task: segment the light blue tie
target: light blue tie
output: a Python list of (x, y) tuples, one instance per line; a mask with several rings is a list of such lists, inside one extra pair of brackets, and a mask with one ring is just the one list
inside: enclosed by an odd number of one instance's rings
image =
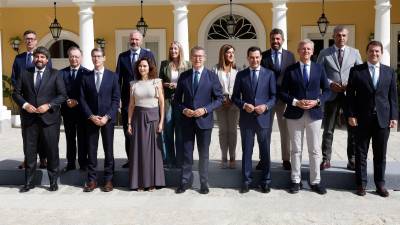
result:
[(377, 88), (378, 78), (377, 73), (376, 75), (376, 70), (375, 66), (371, 66), (372, 79), (375, 90)]
[(309, 81), (307, 68), (307, 64), (304, 64), (303, 71), (303, 79), (305, 86), (308, 86)]

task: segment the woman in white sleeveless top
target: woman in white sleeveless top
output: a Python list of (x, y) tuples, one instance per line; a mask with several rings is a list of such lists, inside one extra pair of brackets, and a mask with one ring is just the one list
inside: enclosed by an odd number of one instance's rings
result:
[[(223, 104), (220, 108), (215, 111), (216, 113), (219, 129), (219, 139), (222, 156), (221, 159), (221, 168), (230, 168), (232, 169), (236, 167), (235, 161), (237, 140), (237, 126), (240, 112), (236, 105), (232, 103), (231, 98), (235, 81), (236, 75), (238, 71), (235, 64), (234, 51), (235, 51), (234, 47), (228, 44), (224, 44), (220, 49), (219, 54), (219, 61), (217, 65), (212, 70), (217, 74), (220, 81), (223, 89), (224, 99)], [(229, 165), (227, 154), (229, 151)]]
[(151, 191), (158, 187), (165, 186), (165, 181), (162, 156), (162, 148), (161, 133), (163, 129), (164, 115), (164, 99), (161, 79), (157, 79), (157, 73), (156, 68), (153, 62), (146, 58), (141, 58), (135, 63), (135, 68), (138, 80), (131, 82), (131, 93), (130, 102), (128, 110), (128, 133), (131, 134), (132, 141), (129, 157), (129, 189), (141, 191), (145, 189)]

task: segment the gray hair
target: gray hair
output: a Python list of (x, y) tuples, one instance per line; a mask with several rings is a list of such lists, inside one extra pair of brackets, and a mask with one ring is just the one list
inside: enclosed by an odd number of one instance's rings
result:
[(190, 55), (193, 56), (195, 52), (199, 51), (203, 51), (204, 52), (204, 56), (206, 56), (206, 52), (204, 48), (200, 46), (196, 46), (192, 48), (190, 52)]
[(344, 26), (342, 25), (338, 25), (334, 28), (333, 32), (333, 36), (336, 36), (334, 35), (342, 31), (347, 31), (348, 34), (349, 30)]
[(313, 50), (314, 48), (314, 42), (309, 39), (304, 39), (300, 41), (299, 41), (298, 45), (298, 49), (300, 49), (300, 47), (304, 46), (306, 44), (310, 44)]

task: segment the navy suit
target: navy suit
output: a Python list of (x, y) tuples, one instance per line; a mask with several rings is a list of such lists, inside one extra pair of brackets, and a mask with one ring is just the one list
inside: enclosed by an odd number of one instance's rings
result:
[[(263, 167), (263, 175), (261, 185), (265, 185), (270, 183), (270, 143), (268, 137), (267, 139), (268, 130), (271, 126), (270, 117), (271, 110), (275, 104), (276, 98), (276, 82), (275, 77), (272, 71), (266, 68), (260, 67), (257, 84), (256, 88), (252, 87), (252, 79), (251, 75), (252, 71), (248, 68), (239, 72), (236, 77), (232, 97), (232, 101), (237, 105), (240, 110), (240, 115), (239, 124), (241, 133), (243, 157), (242, 158), (242, 182), (247, 185), (250, 185), (252, 181), (252, 156), (254, 144), (254, 137), (257, 133), (257, 139), (259, 144), (260, 156)], [(256, 112), (248, 113), (243, 108), (245, 103), (255, 106), (266, 104), (267, 108), (265, 112), (261, 114), (257, 114)]]
[[(92, 71), (82, 78), (79, 102), (84, 117), (87, 118), (86, 127), (86, 137), (88, 141), (88, 182), (97, 180), (95, 168), (97, 167), (97, 151), (98, 147), (99, 131), (101, 132), (105, 157), (104, 164), (104, 181), (111, 181), (113, 176), (114, 168), (113, 143), (114, 133), (114, 127), (116, 120), (116, 116), (119, 105), (120, 97), (120, 90), (118, 84), (118, 75), (106, 69), (105, 68), (99, 91), (97, 93), (95, 82), (95, 73)], [(96, 125), (88, 119), (93, 115), (102, 116), (109, 116), (109, 120), (105, 125), (100, 127)]]
[(376, 90), (374, 87), (367, 63), (352, 67), (350, 72), (347, 92), (349, 112), (349, 117), (356, 117), (358, 125), (356, 128), (356, 146), (355, 158), (356, 180), (356, 184), (365, 188), (367, 181), (367, 158), (370, 139), (372, 138), (373, 159), (374, 167), (374, 180), (377, 188), (384, 186), (385, 182), (384, 178), (385, 174), (387, 143), (389, 136), (390, 130), (389, 126), (390, 120), (398, 120), (398, 101), (396, 83), (397, 80), (395, 71), (386, 65), (380, 64), (379, 77)]
[[(119, 77), (119, 84), (121, 95), (121, 101), (122, 105), (121, 112), (122, 122), (125, 138), (125, 151), (129, 159), (130, 144), (129, 143), (131, 138), (127, 131), (128, 125), (127, 126), (128, 120), (128, 109), (130, 97), (130, 82), (137, 79), (132, 63), (131, 58), (131, 50), (123, 52), (119, 55), (117, 64), (116, 71)], [(156, 62), (153, 53), (147, 49), (141, 48), (140, 53), (137, 59), (143, 58), (144, 57), (148, 58), (153, 61), (156, 66)]]
[(187, 70), (180, 75), (174, 97), (174, 103), (177, 107), (179, 112), (183, 112), (185, 108), (193, 110), (200, 108), (205, 108), (207, 113), (201, 117), (197, 118), (190, 118), (182, 115), (180, 127), (182, 127), (183, 153), (184, 154), (183, 161), (181, 179), (181, 186), (190, 186), (193, 180), (192, 168), (193, 162), (194, 141), (196, 136), (199, 155), (199, 160), (200, 180), (201, 184), (207, 184), (208, 180), (208, 170), (209, 148), (211, 137), (211, 133), (213, 125), (213, 111), (222, 105), (223, 97), (222, 88), (217, 75), (208, 69), (204, 68), (201, 74), (198, 85), (197, 91), (193, 91), (193, 69)]
[[(325, 71), (322, 66), (311, 61), (310, 74), (310, 79), (307, 86), (303, 81), (303, 77), (302, 73), (300, 69), (300, 64), (299, 62), (287, 68), (282, 84), (282, 88), (280, 93), (280, 97), (283, 101), (287, 103), (287, 107), (284, 116), (289, 119), (298, 119), (302, 117), (304, 113), (304, 109), (297, 107), (292, 105), (294, 99), (300, 100), (304, 99), (313, 100), (319, 99), (321, 106), (327, 100), (330, 94), (329, 85)], [(316, 106), (308, 110), (311, 119), (315, 120), (319, 120), (323, 118), (323, 114), (322, 109), (320, 106)]]
[(80, 66), (75, 75), (71, 77), (71, 67), (68, 66), (60, 71), (60, 74), (63, 78), (67, 93), (67, 99), (73, 99), (78, 101), (78, 105), (73, 108), (68, 107), (65, 101), (61, 108), (61, 113), (63, 117), (66, 139), (66, 144), (67, 148), (66, 152), (68, 167), (75, 168), (75, 163), (77, 151), (78, 149), (78, 161), (81, 168), (86, 168), (87, 164), (87, 150), (85, 134), (85, 126), (86, 118), (83, 116), (79, 107), (79, 101), (80, 89), (82, 77), (89, 73), (89, 70), (81, 66)]
[[(21, 121), (25, 162), (25, 184), (32, 184), (34, 174), (36, 167), (38, 144), (40, 139), (48, 159), (47, 169), (51, 185), (57, 183), (59, 160), (59, 153), (58, 144), (59, 140), (61, 116), (60, 115), (60, 105), (66, 100), (66, 93), (63, 81), (57, 70), (46, 67), (42, 75), (42, 79), (38, 90), (36, 92), (34, 77), (35, 70), (34, 67), (22, 72), (18, 78), (15, 84), (12, 96), (14, 101), (20, 106), (21, 110)], [(42, 105), (47, 104), (51, 105), (48, 111), (44, 113), (30, 113), (22, 108), (26, 102), (37, 108)]]

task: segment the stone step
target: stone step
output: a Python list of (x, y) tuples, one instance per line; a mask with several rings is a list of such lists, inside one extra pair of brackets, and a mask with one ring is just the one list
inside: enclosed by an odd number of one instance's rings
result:
[[(352, 190), (356, 189), (354, 172), (346, 169), (346, 162), (340, 161), (331, 161), (332, 168), (321, 172), (322, 183), (329, 189), (337, 189)], [(209, 186), (221, 188), (239, 188), (241, 184), (241, 161), (237, 161), (237, 169), (219, 169), (219, 160), (210, 160), (209, 167)], [(17, 168), (22, 160), (10, 159), (0, 161), (0, 185), (20, 185), (24, 184), (24, 171)], [(290, 177), (290, 171), (283, 170), (281, 166), (281, 162), (272, 162), (271, 167), (271, 176), (272, 180), (271, 185), (274, 188), (283, 189), (289, 187), (291, 182)], [(391, 190), (395, 190), (400, 189), (400, 162), (387, 162), (386, 171), (386, 187)], [(59, 184), (77, 186), (83, 186), (86, 180), (87, 173), (76, 170), (60, 174)], [(121, 165), (126, 162), (125, 159), (115, 159), (115, 172), (113, 182), (116, 187), (127, 187), (128, 181), (128, 169), (121, 168)], [(179, 185), (179, 181), (180, 169), (165, 169), (166, 183), (168, 187), (175, 187)], [(47, 171), (39, 168), (36, 172), (34, 181), (36, 185), (48, 185), (49, 181)], [(309, 175), (308, 166), (308, 162), (304, 162), (302, 169), (302, 182), (304, 187), (308, 187), (308, 179)], [(194, 179), (193, 188), (200, 188), (199, 180), (198, 163), (195, 159), (193, 169)], [(374, 189), (372, 161), (368, 161), (368, 189)], [(99, 159), (98, 167), (97, 171), (100, 185), (102, 176), (103, 159)], [(254, 185), (260, 180), (261, 172), (253, 170)], [(65, 165), (65, 159), (61, 159), (60, 165)], [(253, 169), (257, 162), (253, 160)]]

